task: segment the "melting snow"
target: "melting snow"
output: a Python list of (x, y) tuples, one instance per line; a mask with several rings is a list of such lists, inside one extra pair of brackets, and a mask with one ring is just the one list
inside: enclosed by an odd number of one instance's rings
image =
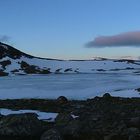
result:
[(12, 99), (33, 98), (46, 98), (55, 99), (59, 97), (60, 96), (65, 96), (70, 99), (83, 99), (92, 98), (96, 96), (101, 96), (106, 92), (108, 92), (115, 96), (136, 97), (140, 97), (140, 94), (136, 91), (134, 89), (140, 88), (140, 75), (133, 74), (115, 73), (102, 73), (98, 74), (61, 74), (55, 75), (57, 74), (52, 74), (45, 76), (33, 75), (27, 76), (23, 76), (1, 77), (0, 80), (0, 99)]
[(16, 110), (18, 111), (3, 108), (0, 109), (0, 114), (6, 116), (10, 114), (17, 114), (30, 113), (34, 113), (38, 115), (38, 119), (41, 120), (45, 120), (49, 122), (53, 122), (57, 116), (59, 114), (57, 113), (43, 112), (42, 112), (35, 110)]

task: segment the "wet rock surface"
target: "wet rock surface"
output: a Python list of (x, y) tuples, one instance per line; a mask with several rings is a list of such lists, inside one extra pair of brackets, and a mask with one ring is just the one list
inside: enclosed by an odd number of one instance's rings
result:
[(43, 135), (42, 135), (40, 140), (63, 140), (58, 130), (54, 129), (51, 129), (43, 133)]
[(43, 131), (41, 123), (37, 118), (37, 115), (36, 114), (26, 113), (24, 114), (18, 114), (14, 115), (16, 114), (6, 116), (1, 118), (0, 123), (0, 135), (13, 136), (37, 136)]
[[(48, 112), (55, 112), (59, 113), (54, 122), (49, 123), (44, 121), (38, 120), (35, 114), (10, 115), (6, 117), (2, 116), (0, 118), (0, 138), (6, 137), (5, 139), (11, 135), (11, 139), (24, 139), (29, 140), (27, 139), (48, 140), (140, 140), (140, 98), (128, 98), (112, 97), (108, 92), (102, 97), (96, 97), (92, 99), (89, 99), (85, 101), (77, 101), (75, 100), (71, 101), (63, 97), (59, 98), (55, 100), (28, 99), (16, 100), (0, 100), (0, 108), (8, 108), (17, 110), (20, 109), (31, 109), (43, 111)], [(66, 99), (61, 104), (58, 99)]]

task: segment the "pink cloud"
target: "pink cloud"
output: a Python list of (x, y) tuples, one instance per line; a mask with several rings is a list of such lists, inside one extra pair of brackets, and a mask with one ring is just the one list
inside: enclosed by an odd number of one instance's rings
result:
[(85, 45), (88, 47), (117, 47), (115, 46), (120, 47), (128, 47), (126, 46), (133, 47), (140, 47), (140, 31), (135, 31), (137, 32), (130, 32), (122, 33), (117, 35), (109, 36), (101, 36), (97, 37), (92, 41), (89, 42)]

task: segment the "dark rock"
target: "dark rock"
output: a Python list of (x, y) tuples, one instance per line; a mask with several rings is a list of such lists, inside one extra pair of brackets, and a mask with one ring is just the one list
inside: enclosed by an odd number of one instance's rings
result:
[(105, 72), (107, 70), (101, 69), (97, 69), (97, 71), (101, 72)]
[(59, 125), (67, 125), (70, 121), (74, 120), (72, 116), (70, 115), (72, 114), (63, 113), (59, 113), (55, 120), (56, 124)]
[(124, 59), (119, 59), (121, 60), (116, 60), (113, 62), (123, 62), (132, 63), (132, 65), (135, 61), (134, 60)]
[(40, 140), (62, 140), (62, 138), (59, 132), (57, 132), (59, 131), (55, 129), (51, 129), (49, 130), (43, 133), (45, 134), (42, 135)]
[(107, 99), (112, 97), (111, 96), (109, 93), (105, 93), (103, 96), (103, 98)]
[(104, 135), (104, 140), (115, 140), (115, 139), (117, 136), (117, 134), (113, 133), (105, 136)]
[(40, 71), (38, 67), (34, 65), (31, 65), (23, 61), (19, 64), (21, 65), (21, 69), (24, 70), (25, 73), (30, 74), (36, 74), (40, 73)]
[(1, 61), (0, 63), (2, 66), (4, 70), (5, 68), (5, 67), (11, 64), (11, 61), (9, 60), (4, 60), (6, 61)]
[(136, 140), (135, 136), (134, 135), (130, 135), (128, 139), (129, 140)]
[(62, 96), (61, 96), (57, 98), (57, 102), (61, 104), (64, 104), (68, 102), (68, 99), (66, 97)]
[(23, 61), (21, 61), (20, 65), (21, 63), (21, 66), (22, 69), (29, 67), (30, 66), (27, 62)]
[(87, 99), (87, 103), (91, 103), (95, 101), (99, 101), (101, 98), (97, 96), (93, 98)]
[(140, 88), (137, 88), (136, 91), (140, 92)]
[(10, 115), (3, 117), (0, 121), (0, 135), (9, 136), (37, 136), (41, 134), (42, 132), (42, 127), (41, 123), (38, 119), (36, 114), (27, 113), (25, 114), (18, 114)]
[(101, 98), (97, 96), (93, 98), (95, 99), (94, 100), (98, 101), (98, 100)]
[(133, 70), (135, 68), (129, 67), (125, 68), (128, 70)]
[(76, 138), (80, 137), (81, 133), (80, 134), (81, 124), (78, 120), (72, 120), (74, 121), (70, 121), (65, 127), (63, 127), (61, 131), (63, 132), (61, 132), (66, 140), (67, 138), (68, 140), (68, 136), (69, 137), (73, 138), (72, 137)]
[(130, 127), (132, 128), (128, 128), (128, 135), (138, 135), (140, 132), (138, 128)]
[(60, 68), (56, 70), (55, 73), (56, 74), (60, 74), (62, 72), (59, 72), (63, 69), (61, 68)]
[(67, 68), (69, 69), (65, 69), (64, 72), (71, 72), (72, 70), (72, 68)]
[(129, 126), (140, 127), (140, 117), (133, 117), (135, 118), (131, 118), (129, 122)]
[(19, 64), (21, 65), (21, 69), (24, 70), (25, 73), (30, 74), (49, 74), (52, 73), (48, 70), (50, 69), (41, 69), (37, 66), (33, 65), (31, 65), (23, 61)]
[(111, 134), (106, 136), (105, 135), (104, 140), (128, 140), (128, 137), (123, 135), (115, 134)]
[(117, 68), (115, 69), (110, 69), (110, 71), (118, 71), (122, 70)]
[(76, 73), (80, 73), (79, 70), (79, 68), (78, 67), (77, 69), (73, 71)]
[(39, 74), (50, 74), (51, 73), (50, 70), (46, 69), (42, 69), (44, 70), (40, 70)]
[(0, 76), (8, 76), (9, 74), (3, 71), (0, 71)]
[(24, 71), (25, 73), (30, 74), (37, 74), (41, 71), (38, 70), (36, 66), (32, 65), (30, 66), (25, 68)]
[(16, 73), (20, 71), (17, 69), (15, 69), (10, 72), (15, 73)]
[[(42, 132), (45, 132), (51, 129), (58, 131), (58, 136), (61, 135), (64, 140), (140, 140), (140, 98), (127, 98), (111, 97), (107, 95), (107, 97), (97, 97), (92, 99), (81, 101), (73, 100), (68, 101), (64, 104), (59, 103), (58, 100), (37, 99), (7, 100), (0, 100), (0, 108), (29, 109), (35, 109), (50, 112), (57, 112), (60, 114), (56, 117), (55, 122), (47, 122), (41, 121), (41, 128), (40, 126), (36, 128), (32, 128), (32, 130), (38, 130), (38, 134), (42, 134)], [(31, 123), (25, 119), (22, 119), (27, 121), (19, 122), (20, 121), (15, 121), (14, 125), (6, 122), (12, 119), (8, 119), (3, 124), (4, 117), (2, 117), (0, 123), (0, 136), (2, 131), (4, 135), (6, 132), (9, 136), (13, 134), (23, 135), (23, 131), (27, 130), (26, 135), (27, 137), (27, 132), (31, 132), (30, 127), (37, 126), (37, 122)], [(71, 114), (79, 117), (73, 118)], [(42, 128), (43, 126), (43, 131), (39, 132)], [(30, 119), (33, 120), (35, 119)]]
[(71, 121), (65, 126), (61, 128), (59, 128), (59, 129), (63, 136), (65, 140), (103, 140), (103, 138), (102, 134), (95, 130), (96, 129), (91, 129), (90, 124), (89, 126), (89, 122), (82, 120), (84, 121), (74, 120), (72, 121)]

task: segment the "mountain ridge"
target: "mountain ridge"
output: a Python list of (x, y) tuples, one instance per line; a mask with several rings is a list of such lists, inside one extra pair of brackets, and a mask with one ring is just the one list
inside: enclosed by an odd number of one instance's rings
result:
[(136, 60), (120, 59), (110, 59), (102, 58), (87, 60), (65, 60), (46, 58), (36, 57), (23, 52), (7, 44), (0, 42), (0, 76), (14, 75), (33, 74), (48, 74), (53, 73), (57, 74), (66, 73), (85, 73), (110, 72), (135, 72), (139, 73), (140, 69), (140, 61)]

